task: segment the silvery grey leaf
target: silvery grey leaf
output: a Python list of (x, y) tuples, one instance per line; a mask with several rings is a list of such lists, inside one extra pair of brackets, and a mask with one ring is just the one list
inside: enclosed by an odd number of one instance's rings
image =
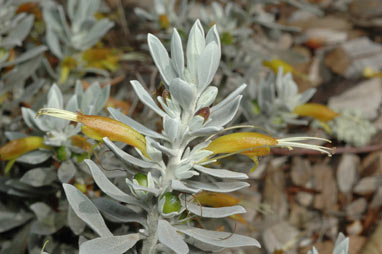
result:
[(121, 254), (132, 248), (140, 239), (140, 235), (137, 233), (131, 234), (118, 236), (114, 236), (102, 237), (91, 240), (85, 242), (80, 245), (80, 254), (106, 254), (104, 253), (113, 254)]
[(192, 227), (182, 225), (180, 226), (176, 226), (177, 230), (189, 236), (198, 240), (218, 247), (229, 248), (249, 246), (261, 247), (259, 242), (255, 239), (246, 236), (235, 234), (228, 232), (221, 232), (208, 230)]
[(57, 175), (54, 168), (49, 167), (45, 167), (43, 168), (35, 168), (27, 171), (20, 179), (21, 182), (28, 184), (34, 187), (39, 187), (49, 185), (54, 181), (56, 180), (57, 176)]
[(86, 224), (78, 217), (74, 211), (71, 206), (68, 206), (67, 219), (67, 223), (70, 228), (73, 232), (73, 233), (77, 235), (81, 234), (84, 230), (86, 226)]
[(140, 83), (140, 82), (136, 80), (133, 80), (129, 82), (131, 83), (133, 87), (135, 92), (141, 101), (143, 103), (154, 111), (159, 115), (162, 117), (166, 116), (165, 115), (165, 113), (159, 108), (151, 97), (150, 95), (143, 87)]
[(312, 89), (309, 89), (305, 91), (301, 94), (300, 93), (299, 103), (302, 104), (307, 103), (312, 97), (316, 92), (318, 90), (314, 88), (310, 88)]
[[(171, 142), (174, 142), (175, 140), (178, 136), (181, 129), (181, 124), (179, 119), (175, 118), (176, 119), (168, 117), (170, 116), (165, 116), (163, 120), (163, 131)], [(153, 142), (152, 140), (151, 144)]]
[(75, 187), (71, 185), (67, 184), (63, 184), (64, 190), (69, 203), (78, 217), (88, 224), (96, 233), (102, 237), (110, 237), (113, 235), (107, 227), (101, 215), (93, 203), (82, 193)]
[(198, 60), (197, 67), (198, 65), (198, 87), (199, 93), (200, 93), (205, 90), (206, 87), (211, 83), (219, 65), (220, 59), (221, 54), (220, 49), (216, 43), (215, 42), (211, 42), (205, 47), (200, 56)]
[(58, 179), (63, 183), (68, 183), (74, 176), (77, 170), (72, 160), (67, 160), (63, 162), (62, 162), (57, 172)]
[(198, 115), (194, 116), (189, 124), (189, 126), (188, 126), (191, 131), (193, 130), (197, 130), (201, 128), (204, 122), (204, 118), (201, 116)]
[(189, 132), (189, 135), (192, 136), (208, 136), (216, 133), (222, 130), (224, 128), (222, 127), (211, 126), (209, 127), (201, 128), (198, 130), (193, 131)]
[(169, 156), (174, 156), (176, 155), (176, 151), (172, 149), (168, 148), (153, 140), (150, 144), (157, 149), (163, 153)]
[(163, 45), (157, 37), (149, 33), (147, 39), (150, 52), (155, 64), (157, 67), (159, 71), (167, 89), (169, 88), (170, 83), (176, 76), (176, 75), (171, 65), (169, 56), (167, 51)]
[(206, 183), (194, 181), (184, 181), (184, 185), (200, 190), (204, 190), (213, 192), (226, 193), (232, 192), (249, 186), (249, 184), (245, 182), (227, 182), (222, 182)]
[(175, 190), (182, 192), (191, 193), (196, 193), (201, 191), (200, 189), (191, 187), (190, 186), (186, 186), (183, 182), (184, 181), (181, 181), (173, 179), (171, 182), (171, 187), (174, 191)]
[(218, 88), (214, 86), (210, 86), (204, 91), (203, 91), (199, 98), (197, 102), (197, 106), (196, 108), (197, 110), (201, 108), (208, 107), (215, 101), (218, 92)]
[[(154, 140), (149, 137), (146, 137), (146, 151), (150, 158), (150, 159), (152, 162), (161, 163), (163, 159), (162, 152), (152, 146), (151, 143)], [(145, 155), (141, 155), (142, 157)], [(137, 151), (139, 151), (138, 149)]]
[(78, 49), (81, 50), (85, 50), (90, 48), (96, 44), (100, 39), (102, 37), (114, 26), (114, 23), (107, 19), (101, 19), (94, 24), (88, 32), (85, 38), (81, 43)]
[(34, 212), (38, 220), (42, 220), (46, 217), (52, 212), (52, 210), (49, 206), (42, 202), (37, 202), (30, 205), (30, 209)]
[(20, 132), (15, 132), (7, 131), (4, 133), (6, 138), (11, 141), (12, 140), (23, 138), (28, 136), (24, 133)]
[(236, 99), (238, 95), (240, 95), (244, 89), (245, 89), (247, 85), (245, 84), (243, 84), (241, 85), (231, 93), (224, 99), (219, 103), (211, 108), (210, 111), (212, 112), (216, 111), (221, 108), (225, 106), (227, 103), (231, 102), (231, 101)]
[(23, 107), (21, 109), (24, 122), (28, 125), (28, 127), (33, 129), (34, 130), (47, 132), (49, 130), (43, 123), (40, 118), (35, 118), (36, 114), (32, 109)]
[(197, 151), (193, 151), (190, 156), (190, 160), (194, 162), (194, 163), (198, 163), (202, 160), (206, 158), (212, 154), (214, 153), (208, 150), (199, 150)]
[(180, 234), (171, 225), (167, 220), (161, 220), (161, 218), (158, 222), (158, 226), (157, 230), (158, 238), (159, 242), (163, 244), (172, 250), (176, 253), (181, 254), (185, 254), (189, 252), (189, 249), (187, 245), (183, 240)]
[(224, 218), (233, 215), (246, 213), (246, 210), (241, 206), (235, 205), (237, 206), (231, 206), (215, 208), (207, 207), (203, 207), (198, 204), (190, 203), (188, 203), (187, 206), (188, 211), (204, 218)]
[(34, 20), (34, 16), (33, 15), (29, 15), (22, 19), (22, 20), (16, 27), (11, 30), (7, 37), (4, 41), (6, 44), (6, 40), (11, 39), (13, 39), (17, 41), (16, 45), (19, 46), (21, 46), (22, 42), (26, 37), (29, 33), (33, 25)]
[(207, 123), (207, 126), (222, 126), (226, 124), (231, 121), (236, 114), (237, 111), (240, 105), (240, 102), (242, 98), (241, 94), (234, 99), (229, 102), (228, 102), (223, 106), (215, 110), (211, 110), (210, 113), (209, 119), (211, 119), (211, 121)]
[[(220, 37), (218, 33), (216, 25), (213, 25), (208, 32), (206, 38), (206, 43), (207, 45), (212, 42), (215, 42), (220, 50), (221, 46), (220, 39)], [(215, 3), (214, 1), (213, 4)]]
[(191, 78), (193, 83), (197, 84), (197, 69), (199, 57), (204, 49), (205, 47), (205, 42), (204, 31), (202, 26), (199, 20), (197, 20), (192, 27), (188, 37), (187, 45), (186, 49), (187, 67), (190, 72)]
[(176, 78), (171, 81), (170, 86), (170, 91), (171, 97), (176, 99), (175, 100), (181, 105), (184, 110), (190, 110), (190, 108), (192, 104), (195, 100), (196, 94), (196, 89), (194, 85), (187, 82), (179, 78)]
[(160, 190), (155, 188), (148, 187), (142, 186), (138, 184), (136, 184), (127, 178), (126, 179), (126, 183), (135, 191), (145, 191), (154, 194), (154, 196), (159, 196), (160, 192)]
[(46, 38), (47, 44), (49, 48), (54, 55), (60, 59), (63, 59), (64, 57), (59, 40), (56, 35), (54, 31), (48, 27), (46, 33)]
[(342, 234), (344, 233), (339, 233), (338, 237), (335, 243), (335, 248), (334, 246), (333, 254), (348, 254), (349, 252), (349, 238), (346, 237)]
[(48, 98), (47, 107), (51, 108), (55, 108), (62, 109), (63, 107), (63, 96), (61, 91), (56, 84), (53, 84), (49, 90), (47, 98)]
[(75, 112), (80, 110), (79, 107), (78, 103), (77, 96), (74, 94), (67, 102), (65, 109), (72, 112)]
[(109, 111), (113, 118), (124, 123), (128, 125), (137, 131), (146, 136), (147, 136), (159, 139), (165, 139), (166, 141), (166, 137), (148, 128), (136, 121), (122, 113), (117, 109), (110, 107), (108, 107), (108, 111)]
[(34, 150), (36, 151), (32, 151), (21, 156), (16, 159), (17, 162), (26, 163), (32, 165), (40, 164), (50, 158), (52, 155), (51, 151), (41, 150)]
[(93, 161), (86, 159), (85, 162), (88, 166), (91, 172), (95, 182), (96, 182), (99, 188), (105, 193), (116, 200), (130, 204), (135, 204), (142, 207), (142, 204), (133, 197), (123, 192), (108, 179), (100, 169)]
[(9, 61), (2, 63), (0, 63), (0, 69), (6, 67), (19, 64), (20, 63), (24, 62), (33, 58), (41, 54), (48, 49), (47, 48), (46, 46), (37, 46), (39, 47), (35, 47), (27, 51), (19, 56), (14, 60), (13, 61)]
[(179, 34), (177, 30), (174, 28), (171, 40), (171, 62), (174, 69), (177, 73), (177, 76), (183, 78), (184, 74), (184, 56), (182, 42)]
[(19, 226), (22, 225), (28, 221), (32, 218), (33, 218), (33, 214), (25, 212), (26, 211), (21, 210), (17, 212), (7, 211), (2, 209), (1, 211), (0, 209), (0, 233), (2, 233)]
[(108, 198), (101, 197), (94, 200), (93, 201), (96, 206), (105, 217), (107, 219), (114, 222), (119, 223), (125, 223), (136, 222), (141, 224), (142, 225), (146, 225), (146, 216), (141, 212), (140, 214), (117, 202)]
[(224, 169), (216, 169), (208, 168), (198, 165), (194, 165), (193, 167), (197, 170), (203, 173), (216, 177), (221, 178), (232, 179), (236, 179), (240, 180), (244, 179), (248, 179), (248, 175), (243, 173), (236, 172)]
[[(173, 116), (174, 115), (177, 117), (179, 117), (181, 112), (181, 107), (177, 101), (175, 100), (173, 100), (168, 97), (167, 96), (166, 101), (167, 105), (169, 109), (173, 112)], [(160, 96), (159, 98), (161, 98)]]
[(107, 138), (105, 138), (103, 139), (106, 145), (117, 155), (123, 160), (128, 163), (139, 167), (146, 168), (153, 168), (158, 169), (157, 164), (153, 163), (149, 161), (145, 161), (140, 159), (138, 159), (131, 155), (125, 152), (117, 146)]
[[(179, 114), (177, 114), (177, 111), (173, 111), (169, 106), (169, 104), (164, 101), (163, 98), (164, 97), (158, 96), (157, 99), (160, 104), (160, 105), (166, 114), (170, 116), (172, 118), (178, 118)], [(172, 102), (172, 100), (168, 100), (171, 102)]]

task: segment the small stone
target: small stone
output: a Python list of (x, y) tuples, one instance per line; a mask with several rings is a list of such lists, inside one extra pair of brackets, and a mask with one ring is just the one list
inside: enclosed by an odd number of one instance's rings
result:
[(373, 176), (369, 176), (371, 177), (365, 177), (360, 180), (356, 185), (353, 190), (354, 193), (362, 195), (370, 194), (376, 191), (377, 187), (378, 180), (377, 177)]
[(357, 173), (360, 162), (359, 157), (353, 154), (344, 154), (342, 157), (337, 170), (337, 180), (338, 186), (340, 191), (344, 193), (349, 193), (351, 190), (357, 179)]
[[(375, 78), (362, 82), (353, 88), (350, 89), (338, 96), (331, 97), (329, 100), (329, 107), (335, 110), (351, 109), (359, 111), (363, 113), (364, 118), (369, 119), (373, 119), (377, 117), (380, 106), (382, 102), (382, 79)], [(382, 56), (382, 50), (380, 55)], [(381, 64), (382, 62), (382, 57), (381, 58)]]
[(363, 228), (362, 223), (361, 224), (360, 220), (357, 220), (353, 222), (346, 227), (346, 230), (347, 234), (352, 235), (358, 235), (362, 232)]
[(365, 211), (367, 207), (367, 202), (365, 198), (358, 198), (348, 205), (345, 210), (347, 215), (350, 219), (358, 219)]

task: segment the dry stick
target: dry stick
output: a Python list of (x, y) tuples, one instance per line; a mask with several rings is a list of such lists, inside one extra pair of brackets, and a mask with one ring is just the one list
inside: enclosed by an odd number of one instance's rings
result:
[[(362, 153), (367, 153), (382, 150), (382, 144), (378, 144), (374, 145), (370, 145), (361, 147), (336, 147), (335, 150), (334, 154), (355, 153), (357, 154)], [(290, 156), (297, 155), (320, 155), (321, 153), (317, 151), (306, 149), (295, 148), (292, 150), (287, 150), (279, 148), (272, 148), (271, 150), (271, 154), (280, 155), (292, 155)]]

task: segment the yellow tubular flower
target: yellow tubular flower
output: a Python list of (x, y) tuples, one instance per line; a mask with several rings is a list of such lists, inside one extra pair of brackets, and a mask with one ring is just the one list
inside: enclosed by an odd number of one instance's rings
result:
[(146, 150), (146, 144), (145, 137), (135, 130), (129, 126), (121, 122), (111, 118), (101, 116), (91, 115), (85, 115), (81, 113), (76, 113), (64, 110), (51, 108), (44, 108), (39, 110), (37, 116), (42, 115), (48, 115), (72, 121), (77, 122), (82, 124), (82, 132), (89, 137), (96, 140), (102, 140), (103, 137), (108, 137), (110, 140), (122, 142), (128, 144), (137, 148), (147, 157), (149, 157)]
[(339, 116), (339, 114), (328, 107), (322, 104), (314, 103), (307, 103), (298, 106), (294, 108), (293, 113), (298, 114), (296, 115), (302, 116), (311, 117), (318, 120), (322, 122), (326, 122), (330, 121)]
[(197, 201), (202, 205), (213, 207), (221, 207), (232, 206), (236, 205), (241, 201), (231, 195), (230, 195), (223, 193), (210, 192), (206, 191), (202, 191), (194, 196)]
[(278, 73), (278, 69), (281, 67), (283, 68), (283, 72), (286, 73), (290, 72), (293, 73), (295, 72), (293, 67), (287, 63), (279, 59), (274, 59), (269, 61), (265, 60), (263, 62), (263, 66), (265, 66), (269, 68), (276, 74)]
[(13, 160), (24, 154), (34, 150), (36, 150), (40, 148), (46, 148), (48, 147), (43, 144), (43, 139), (42, 137), (34, 136), (29, 136), (31, 137), (26, 137), (10, 141), (10, 142), (0, 147), (0, 160)]
[(323, 146), (301, 143), (301, 141), (312, 140), (320, 140), (330, 142), (330, 140), (314, 137), (294, 137), (279, 139), (260, 133), (250, 132), (243, 132), (239, 133), (235, 133), (222, 136), (212, 141), (205, 149), (214, 153), (211, 155), (220, 154), (226, 154), (219, 157), (212, 158), (211, 161), (239, 153), (249, 156), (257, 165), (257, 156), (269, 155), (271, 147), (284, 147), (290, 149), (296, 148), (301, 148), (319, 151), (328, 155), (331, 156), (332, 152), (332, 149)]

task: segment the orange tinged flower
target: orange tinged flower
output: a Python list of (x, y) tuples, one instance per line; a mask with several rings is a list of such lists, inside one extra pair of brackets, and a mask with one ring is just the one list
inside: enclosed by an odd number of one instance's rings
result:
[(336, 112), (335, 112), (328, 107), (322, 104), (314, 103), (308, 103), (297, 106), (292, 112), (300, 116), (306, 116), (311, 117), (318, 120), (322, 122), (326, 122), (330, 121), (339, 116), (340, 115)]
[(43, 108), (38, 112), (37, 116), (42, 115), (48, 115), (72, 121), (78, 122), (82, 124), (82, 132), (89, 137), (96, 140), (102, 140), (104, 137), (108, 137), (110, 140), (122, 142), (128, 144), (137, 148), (147, 157), (149, 157), (146, 151), (146, 144), (145, 137), (135, 130), (129, 126), (121, 122), (111, 118), (102, 116), (92, 115), (85, 115), (81, 113), (76, 113), (64, 110), (51, 108)]
[(258, 163), (257, 158), (259, 156), (269, 155), (271, 147), (284, 147), (291, 150), (296, 147), (313, 150), (328, 154), (330, 157), (332, 153), (332, 149), (327, 147), (304, 143), (300, 141), (313, 140), (320, 140), (330, 142), (330, 140), (314, 137), (294, 137), (278, 139), (264, 134), (252, 132), (242, 132), (240, 133), (235, 133), (222, 136), (212, 141), (205, 149), (213, 152), (212, 155), (221, 154), (226, 154), (221, 156), (210, 158), (206, 160), (202, 160), (204, 163), (209, 160), (212, 162), (219, 159), (238, 153), (249, 156), (254, 162), (256, 166), (251, 171), (255, 169)]
[[(206, 149), (213, 152), (213, 154), (226, 153), (239, 153), (247, 155), (253, 155), (262, 156), (266, 155), (270, 153), (270, 147), (278, 144), (277, 139), (267, 135), (259, 133), (251, 132), (242, 132), (238, 133), (235, 133), (222, 136), (212, 141)], [(244, 149), (246, 151), (239, 152)]]
[(13, 160), (24, 154), (34, 150), (36, 150), (40, 148), (46, 148), (48, 147), (43, 144), (43, 139), (42, 137), (34, 136), (29, 136), (31, 137), (26, 137), (14, 140), (11, 141), (4, 145), (0, 147), (0, 160)]
[(233, 206), (239, 204), (240, 200), (230, 195), (224, 193), (220, 193), (203, 191), (193, 196), (201, 205), (207, 206), (214, 207), (218, 208), (219, 207)]

